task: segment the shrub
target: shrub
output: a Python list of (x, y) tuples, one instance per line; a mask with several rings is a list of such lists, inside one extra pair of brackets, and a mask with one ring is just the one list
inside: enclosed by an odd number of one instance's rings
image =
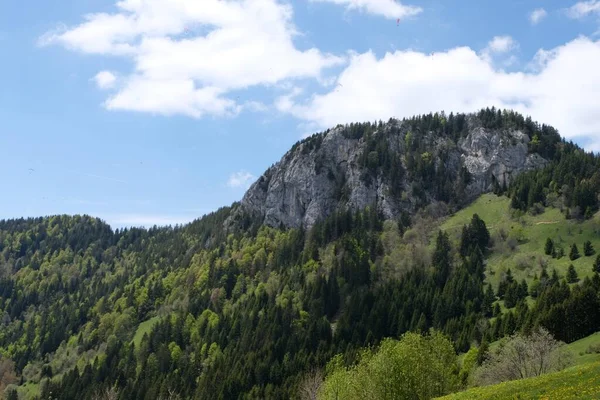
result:
[(475, 373), (475, 378), (478, 384), (485, 385), (493, 384), (512, 380), (528, 378), (563, 369), (571, 363), (572, 355), (563, 347), (564, 343), (555, 340), (549, 332), (542, 327), (530, 335), (516, 334), (504, 339), (496, 351), (489, 354), (487, 359)]

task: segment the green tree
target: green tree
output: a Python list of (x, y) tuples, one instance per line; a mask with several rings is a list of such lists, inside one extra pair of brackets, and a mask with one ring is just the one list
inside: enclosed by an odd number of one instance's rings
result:
[(579, 281), (578, 275), (573, 265), (574, 264), (570, 264), (568, 268), (567, 275), (567, 277), (566, 278), (568, 283), (575, 283)]
[(552, 255), (554, 252), (554, 243), (552, 239), (551, 238), (547, 238), (545, 245), (545, 254), (548, 255)]
[(584, 249), (584, 255), (587, 256), (591, 256), (595, 254), (595, 250), (592, 245), (590, 240), (584, 242), (583, 251)]
[(358, 364), (348, 368), (343, 367), (340, 358), (334, 358), (327, 366), (328, 374), (320, 393), (320, 399), (390, 399), (428, 399), (446, 394), (456, 389), (458, 385), (458, 368), (456, 354), (450, 340), (439, 332), (431, 332), (425, 336), (414, 333), (405, 333), (399, 341), (391, 339), (384, 339), (376, 352), (362, 351)]
[(574, 242), (570, 250), (569, 257), (572, 261), (577, 259), (580, 258), (579, 250), (578, 249), (576, 244)]
[(599, 253), (595, 260), (592, 267), (593, 271), (597, 273), (600, 273), (600, 255)]
[(442, 287), (446, 282), (449, 276), (451, 267), (451, 254), (450, 256), (451, 247), (450, 240), (447, 233), (440, 231), (438, 233), (436, 241), (436, 247), (432, 259), (432, 263), (435, 269), (435, 275), (438, 286)]

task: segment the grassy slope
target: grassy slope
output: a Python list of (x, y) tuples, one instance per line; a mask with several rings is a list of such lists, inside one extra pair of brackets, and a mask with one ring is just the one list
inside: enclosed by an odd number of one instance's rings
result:
[(600, 362), (600, 354), (596, 353), (592, 354), (586, 354), (586, 350), (592, 345), (600, 345), (600, 331), (587, 337), (574, 342), (567, 345), (567, 348), (571, 351), (574, 356), (574, 360), (576, 365), (580, 365), (589, 363), (594, 362)]
[[(486, 223), (491, 235), (498, 244), (490, 255), (486, 268), (487, 280), (496, 287), (502, 272), (509, 268), (518, 280), (524, 279), (528, 281), (532, 280), (535, 273), (540, 274), (541, 270), (540, 260), (547, 262), (549, 274), (555, 267), (560, 276), (565, 276), (568, 266), (572, 263), (581, 279), (592, 274), (592, 264), (596, 256), (583, 257), (583, 243), (587, 240), (591, 241), (595, 249), (600, 250), (600, 218), (597, 214), (590, 220), (580, 222), (573, 220), (566, 220), (563, 214), (557, 209), (547, 208), (545, 212), (536, 216), (527, 214), (517, 219), (511, 217), (511, 211), (509, 207), (509, 198), (486, 193), (469, 206), (449, 218), (442, 224), (441, 229), (447, 231), (457, 244), (459, 242), (462, 227), (469, 222), (473, 214), (477, 213)], [(548, 236), (565, 249), (566, 256), (558, 260), (544, 254), (544, 246)], [(498, 236), (498, 232), (502, 229), (514, 238), (520, 236), (525, 239), (512, 251)], [(568, 254), (572, 243), (576, 243), (582, 257), (574, 261), (569, 260)], [(519, 264), (526, 267), (517, 268)]]
[(544, 375), (539, 377), (502, 383), (497, 385), (470, 389), (464, 392), (456, 393), (439, 399), (449, 400), (506, 399), (546, 399), (550, 400), (589, 399), (600, 399), (600, 361), (573, 367), (556, 373)]
[(135, 345), (137, 349), (138, 348), (145, 333), (150, 333), (155, 324), (159, 322), (160, 318), (159, 316), (155, 316), (139, 324), (138, 329), (137, 329), (132, 341)]

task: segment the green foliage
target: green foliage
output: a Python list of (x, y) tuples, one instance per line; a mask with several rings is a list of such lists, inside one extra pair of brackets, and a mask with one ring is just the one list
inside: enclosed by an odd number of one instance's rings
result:
[(466, 391), (438, 398), (440, 400), (512, 400), (516, 397), (524, 399), (538, 399), (542, 398), (568, 400), (593, 400), (600, 397), (600, 362), (570, 368), (562, 371), (533, 378), (506, 382), (496, 385), (473, 388)]
[(358, 363), (350, 368), (345, 368), (338, 357), (328, 364), (328, 374), (318, 399), (363, 399), (367, 398), (388, 399), (427, 399), (448, 393), (457, 388), (458, 381), (457, 372), (457, 358), (450, 340), (438, 332), (432, 332), (426, 336), (408, 332), (398, 340), (384, 339), (375, 353), (363, 352)]
[(575, 283), (579, 281), (579, 279), (576, 271), (573, 265), (571, 264), (568, 269), (566, 278), (568, 283)]
[(465, 257), (470, 253), (477, 250), (483, 253), (485, 253), (489, 244), (490, 236), (485, 223), (477, 214), (473, 214), (470, 225), (464, 225), (461, 238), (460, 252), (461, 256)]
[(580, 258), (580, 254), (576, 244), (574, 243), (573, 243), (570, 249), (569, 258), (572, 261), (577, 259)]
[[(565, 212), (567, 219), (574, 218), (591, 218), (598, 209), (598, 200), (597, 195), (600, 190), (600, 156), (591, 153), (587, 153), (571, 142), (559, 142), (551, 128), (546, 128), (550, 146), (542, 150), (537, 146), (536, 151), (551, 161), (548, 166), (543, 169), (532, 171), (519, 175), (511, 184), (509, 190), (511, 197), (511, 207), (524, 211), (530, 210), (537, 204), (559, 203), (566, 207)], [(544, 140), (542, 135), (540, 141)]]
[(545, 246), (545, 254), (548, 255), (553, 255), (555, 251), (554, 244), (554, 243), (551, 238), (547, 238)]
[(590, 240), (584, 242), (583, 251), (584, 249), (584, 254), (586, 257), (591, 256), (595, 254), (595, 251), (591, 242)]
[[(354, 124), (338, 127), (345, 137), (366, 143), (361, 159), (365, 179), (386, 179), (391, 195), (407, 200), (407, 192), (417, 199), (417, 210), (438, 199), (455, 211), (466, 203), (465, 190), (472, 178), (464, 166), (455, 167), (446, 146), (432, 146), (432, 138), (445, 138), (449, 147), (467, 134), (469, 126), (523, 131), (531, 138), (530, 149), (552, 161), (544, 174), (516, 180), (510, 191), (514, 200), (487, 194), (442, 224), (429, 249), (425, 247), (431, 225), (418, 216), (402, 212), (395, 229), (373, 206), (360, 211), (338, 210), (309, 229), (280, 230), (261, 226), (261, 220), (229, 206), (184, 226), (112, 231), (106, 223), (90, 217), (68, 216), (0, 221), (0, 355), (13, 361), (21, 396), (90, 398), (100, 390), (118, 391), (120, 398), (167, 398), (169, 393), (185, 398), (292, 398), (305, 372), (322, 367), (337, 352), (326, 382), (343, 382), (369, 366), (383, 384), (387, 352), (403, 362), (397, 367), (409, 372), (397, 382), (415, 382), (416, 392), (429, 396), (452, 390), (459, 381), (451, 343), (462, 353), (481, 342), (476, 362), (483, 362), (487, 343), (514, 332), (544, 325), (561, 340), (574, 341), (600, 328), (599, 301), (600, 278), (592, 278), (588, 260), (572, 261), (582, 283), (572, 287), (560, 279), (566, 275), (568, 261), (540, 255), (545, 239), (552, 237), (557, 258), (574, 230), (582, 232), (576, 241), (598, 246), (591, 195), (596, 193), (596, 161), (559, 140), (555, 131), (512, 112), (487, 109), (475, 115), (436, 113), (383, 124)], [(328, 132), (302, 140), (292, 150), (307, 154), (320, 149)], [(422, 360), (433, 363), (437, 386), (427, 387), (412, 374), (420, 371)], [(537, 215), (506, 212), (511, 201), (523, 210), (541, 202), (557, 206)], [(324, 171), (335, 184), (336, 197), (348, 197), (345, 178), (330, 166)], [(362, 346), (379, 346), (385, 337), (397, 337), (411, 331), (400, 342), (384, 341), (379, 352), (357, 354)], [(421, 338), (414, 332), (427, 332), (431, 327), (445, 334), (449, 339)], [(574, 218), (567, 222), (559, 210), (563, 205)], [(266, 186), (271, 178), (270, 169), (257, 183)], [(508, 192), (494, 176), (496, 193)], [(437, 347), (445, 349), (434, 359), (431, 355)], [(463, 384), (469, 367), (463, 363)], [(223, 229), (230, 217), (234, 228)], [(326, 167), (326, 159), (320, 158), (320, 169)], [(590, 219), (580, 223), (581, 213)], [(537, 300), (526, 298), (529, 290)]]
[(595, 273), (600, 273), (600, 253), (596, 258), (593, 265), (593, 268), (592, 268)]

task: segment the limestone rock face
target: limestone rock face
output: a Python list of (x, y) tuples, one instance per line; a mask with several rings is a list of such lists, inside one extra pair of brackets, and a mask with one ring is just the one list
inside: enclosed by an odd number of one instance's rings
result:
[(524, 171), (537, 168), (545, 165), (548, 162), (536, 153), (528, 153), (529, 136), (520, 131), (501, 132), (497, 131), (490, 132), (480, 127), (470, 131), (467, 137), (459, 141), (459, 145), (461, 152), (461, 157), (464, 165), (473, 176), (474, 180), (469, 186), (469, 191), (472, 196), (476, 196), (491, 189), (493, 175), (498, 181), (499, 185), (509, 184), (512, 178)]
[[(339, 208), (363, 209), (368, 206), (376, 206), (385, 218), (395, 218), (404, 210), (412, 213), (418, 205), (409, 173), (405, 175), (399, 183), (402, 195), (390, 189), (389, 179), (380, 172), (367, 171), (364, 157), (367, 140), (363, 137), (356, 139), (347, 134), (348, 127), (339, 126), (322, 134), (312, 141), (306, 140), (296, 145), (278, 162), (271, 167), (249, 188), (234, 214), (247, 213), (260, 217), (265, 225), (279, 227), (309, 227)], [(457, 174), (463, 166), (471, 175), (470, 183), (464, 188), (464, 201), (468, 202), (483, 193), (493, 190), (494, 177), (499, 185), (508, 184), (515, 176), (524, 171), (543, 166), (548, 162), (537, 154), (528, 152), (529, 137), (521, 131), (491, 130), (469, 125), (468, 134), (455, 143), (452, 139), (424, 132), (423, 137), (437, 167), (440, 163)], [(406, 168), (407, 143), (405, 138), (408, 130), (401, 121), (392, 120), (376, 128), (372, 136), (385, 141), (389, 152), (401, 159), (402, 166)], [(428, 201), (436, 200), (434, 195), (426, 193)], [(436, 156), (444, 152), (443, 162)]]

